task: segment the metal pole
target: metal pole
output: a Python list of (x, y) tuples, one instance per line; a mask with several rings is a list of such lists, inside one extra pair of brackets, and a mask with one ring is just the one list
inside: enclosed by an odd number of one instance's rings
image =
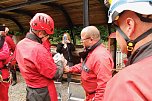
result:
[(83, 27), (85, 27), (89, 25), (89, 1), (87, 0), (83, 0)]

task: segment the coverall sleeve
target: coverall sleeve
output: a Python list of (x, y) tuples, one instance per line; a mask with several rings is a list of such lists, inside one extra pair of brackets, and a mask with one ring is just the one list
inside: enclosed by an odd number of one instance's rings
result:
[(7, 45), (8, 43), (10, 47), (13, 52), (15, 51), (16, 44), (15, 44), (13, 40), (10, 36), (6, 36), (7, 40), (6, 38)]
[(73, 44), (71, 43), (67, 43), (68, 50), (69, 48), (70, 50), (68, 51), (75, 51), (75, 48)]
[(49, 41), (50, 40), (47, 40), (42, 43), (46, 49), (50, 52), (51, 44)]
[(40, 48), (37, 53), (36, 62), (37, 68), (41, 75), (42, 75), (50, 79), (53, 79), (57, 71), (57, 67), (56, 64), (55, 64), (50, 52), (49, 53), (45, 47), (41, 47), (40, 45)]
[(76, 73), (80, 74), (82, 70), (82, 63), (80, 63), (75, 65), (71, 67), (70, 66), (70, 71), (68, 71), (72, 73)]
[(94, 62), (93, 66), (94, 68), (93, 70), (94, 72), (97, 76), (97, 87), (94, 99), (96, 101), (101, 101), (103, 100), (103, 96), (106, 86), (107, 82), (112, 78), (112, 73), (113, 63), (111, 59), (110, 57), (109, 59), (109, 57), (105, 55), (106, 56), (102, 55), (104, 56), (96, 56), (92, 57), (95, 59), (93, 60), (98, 60)]
[[(117, 74), (108, 82), (105, 90), (104, 97), (103, 101), (124, 101), (124, 98), (126, 100), (125, 101), (129, 101), (127, 100), (126, 99), (130, 98), (128, 99), (132, 99), (133, 97), (133, 96), (131, 97), (129, 93), (132, 93), (128, 91), (130, 90), (128, 89), (132, 89), (133, 90), (131, 86), (130, 86), (128, 81), (128, 85), (124, 84), (126, 83), (124, 78), (125, 76), (123, 75), (127, 75), (126, 74), (128, 75), (126, 76), (127, 78), (129, 74), (127, 74), (130, 72), (128, 72), (126, 73), (125, 73), (120, 76), (120, 75), (118, 76)], [(128, 100), (130, 101), (138, 101), (140, 100)], [(121, 72), (120, 70), (119, 72)], [(124, 93), (125, 91), (125, 95)], [(124, 79), (121, 79), (122, 78)], [(130, 83), (131, 85), (131, 82)]]
[(0, 60), (4, 60), (8, 58), (9, 56), (9, 50), (8, 46), (6, 42), (4, 42), (4, 44), (2, 48), (0, 50)]

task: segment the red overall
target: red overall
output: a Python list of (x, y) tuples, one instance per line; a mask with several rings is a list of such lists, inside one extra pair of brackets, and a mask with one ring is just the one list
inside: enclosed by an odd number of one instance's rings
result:
[(94, 101), (102, 101), (103, 99), (103, 95), (106, 85), (106, 84), (112, 77), (113, 60), (108, 50), (101, 45), (97, 47), (94, 50), (88, 54), (86, 63), (84, 64), (89, 68), (89, 72), (82, 70), (82, 64), (80, 64), (76, 65), (71, 68), (70, 67), (70, 72), (81, 73), (81, 75), (82, 85), (86, 93), (86, 101), (93, 101), (94, 98)]
[(50, 52), (51, 50), (51, 42), (50, 44), (49, 40), (47, 40), (42, 43), (46, 49)]
[[(13, 54), (15, 50), (16, 45), (11, 37), (12, 36), (7, 36), (6, 35), (5, 40), (8, 45), (10, 52), (10, 56), (8, 60), (7, 58), (7, 63), (10, 62), (11, 62), (11, 64), (12, 66), (16, 64), (16, 62), (14, 54)], [(13, 59), (13, 60), (12, 61), (12, 59)]]
[(16, 45), (13, 40), (10, 36), (6, 36), (5, 39), (6, 43), (7, 41), (8, 46), (12, 53), (13, 52), (14, 52)]
[(140, 61), (126, 67), (118, 73), (108, 82), (104, 96), (104, 101), (152, 101), (152, 80), (151, 82), (152, 74), (152, 56), (150, 56)]
[(2, 48), (0, 50), (0, 68), (2, 75), (2, 79), (3, 77), (4, 82), (0, 81), (0, 101), (8, 101), (8, 95), (9, 83), (5, 82), (6, 79), (6, 82), (9, 77), (9, 73), (8, 69), (3, 66), (5, 65), (4, 62), (9, 56), (9, 50), (8, 46), (6, 42), (4, 42), (4, 44)]
[(57, 66), (56, 66), (52, 57), (50, 53), (43, 45), (37, 42), (31, 40), (27, 38), (25, 38), (19, 42), (16, 47), (16, 59), (18, 63), (21, 73), (25, 80), (28, 87), (35, 88), (49, 87), (48, 88), (51, 100), (52, 101), (57, 101), (57, 96), (56, 89), (54, 83), (53, 78), (57, 70)]

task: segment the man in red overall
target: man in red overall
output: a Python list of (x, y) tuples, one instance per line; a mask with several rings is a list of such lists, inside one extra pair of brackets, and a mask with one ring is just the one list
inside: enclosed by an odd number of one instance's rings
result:
[(7, 58), (8, 60), (9, 54), (9, 49), (7, 43), (5, 42), (5, 38), (4, 34), (5, 32), (5, 28), (4, 26), (0, 26), (0, 31), (1, 29), (0, 34), (0, 101), (8, 101), (8, 95), (9, 83), (10, 77), (9, 79), (10, 74), (9, 76), (9, 71), (7, 67), (6, 68), (6, 64), (5, 62)]
[(81, 32), (81, 41), (84, 47), (84, 52), (80, 53), (80, 55), (83, 60), (83, 62), (79, 64), (75, 65), (70, 68), (68, 66), (64, 68), (65, 72), (78, 73), (82, 74), (81, 75), (81, 77), (82, 85), (86, 93), (86, 97), (85, 101), (101, 101), (103, 100), (103, 96), (106, 85), (106, 84), (112, 77), (112, 70), (113, 66), (114, 66), (112, 57), (109, 51), (101, 44), (100, 37), (100, 33), (98, 29), (94, 26), (86, 26)]
[(16, 63), (15, 56), (14, 58), (14, 53), (16, 45), (13, 40), (12, 37), (13, 36), (8, 35), (9, 30), (8, 27), (5, 27), (5, 41), (7, 42), (10, 52), (10, 56), (8, 60), (8, 62), (10, 62), (11, 69), (10, 70), (12, 74), (12, 78), (13, 82), (12, 80), (12, 86), (14, 86), (17, 82), (16, 72), (16, 68), (14, 67)]
[(52, 18), (48, 15), (43, 13), (38, 13), (31, 19), (30, 24), (30, 30), (26, 37), (17, 44), (15, 52), (16, 56), (16, 59), (21, 73), (27, 85), (27, 89), (26, 87), (27, 93), (26, 100), (29, 101), (57, 101), (57, 95), (55, 85), (53, 79), (59, 78), (62, 74), (63, 68), (62, 69), (57, 67), (53, 60), (52, 55), (45, 45), (42, 45), (45, 43), (42, 41), (46, 41), (46, 37), (49, 35), (53, 34), (54, 30), (54, 22)]
[(109, 18), (108, 22), (113, 24), (115, 26), (116, 30), (116, 38), (122, 52), (127, 54), (128, 56), (128, 60), (125, 68), (117, 73), (107, 84), (104, 96), (104, 101), (152, 101), (152, 80), (151, 82), (152, 76), (152, 0), (110, 0), (112, 1), (112, 3), (109, 10)]

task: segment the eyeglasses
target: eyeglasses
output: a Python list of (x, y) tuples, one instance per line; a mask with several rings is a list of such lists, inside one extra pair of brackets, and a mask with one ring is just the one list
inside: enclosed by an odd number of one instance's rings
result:
[(82, 42), (88, 39), (90, 39), (90, 37), (87, 38), (79, 40)]

